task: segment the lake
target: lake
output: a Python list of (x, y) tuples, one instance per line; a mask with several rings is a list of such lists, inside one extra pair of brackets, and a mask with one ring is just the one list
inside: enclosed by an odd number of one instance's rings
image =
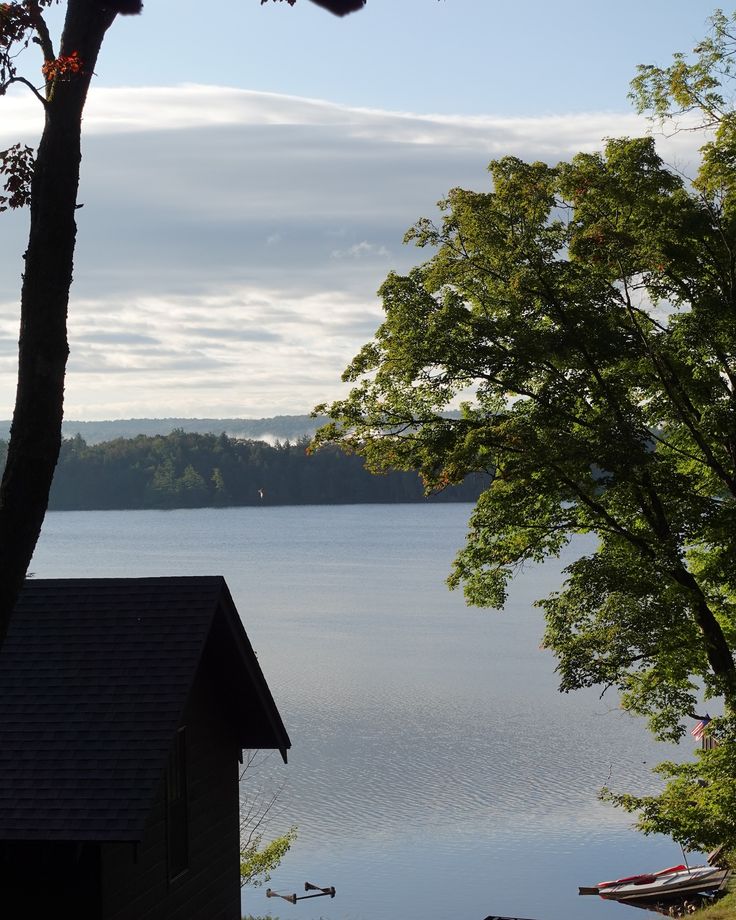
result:
[(282, 788), (271, 828), (274, 834), (298, 824), (299, 837), (270, 883), (275, 891), (303, 893), (304, 881), (337, 888), (337, 896), (291, 903), (265, 897), (265, 887), (245, 892), (245, 913), (298, 920), (482, 920), (490, 913), (542, 920), (592, 920), (642, 915), (632, 909), (577, 895), (577, 886), (681, 862), (681, 852), (670, 840), (641, 838), (630, 829), (631, 818), (596, 801), (599, 787), (641, 791), (657, 788), (649, 768), (661, 759), (688, 756), (693, 746), (654, 745), (641, 722), (618, 711), (615, 697), (594, 692), (557, 693), (553, 657), (539, 649), (542, 623), (533, 601), (560, 586), (565, 559), (527, 568), (515, 580), (504, 613), (471, 608), (444, 584), (455, 551), (462, 545), (471, 505), (450, 504), (271, 507), (139, 512), (50, 512), (31, 569), (37, 577), (80, 577), (224, 574), (294, 744), (286, 768), (273, 756), (248, 787)]

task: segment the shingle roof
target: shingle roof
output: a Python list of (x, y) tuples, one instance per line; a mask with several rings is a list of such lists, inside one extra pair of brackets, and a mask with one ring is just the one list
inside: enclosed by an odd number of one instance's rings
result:
[(207, 640), (217, 633), (224, 649), (230, 685), (248, 697), (239, 713), (255, 726), (256, 743), (250, 744), (248, 725), (243, 728), (241, 746), (289, 748), (289, 740), (222, 577), (32, 580), (26, 583), (0, 655), (0, 839), (139, 840)]

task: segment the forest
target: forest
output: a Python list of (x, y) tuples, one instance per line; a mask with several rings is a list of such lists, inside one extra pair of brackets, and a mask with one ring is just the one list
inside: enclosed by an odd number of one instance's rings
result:
[[(150, 436), (167, 435), (176, 429), (203, 434), (224, 432), (237, 439), (294, 441), (314, 434), (320, 426), (329, 420), (325, 417), (312, 417), (307, 414), (295, 415), (284, 415), (262, 418), (186, 418), (180, 417), (116, 419), (87, 421), (66, 419), (62, 422), (62, 433), (64, 438), (72, 438), (79, 433), (89, 445), (122, 438), (133, 438), (141, 434)], [(9, 439), (11, 419), (0, 420), (0, 439)]]
[[(308, 454), (308, 439), (271, 445), (262, 441), (234, 439), (224, 434), (199, 434), (177, 430), (168, 435), (121, 438), (91, 446), (80, 435), (64, 440), (52, 487), (50, 510), (158, 509), (229, 506), (419, 502), (426, 501), (475, 501), (487, 482), (483, 474), (472, 474), (465, 482), (426, 497), (420, 477), (415, 473), (392, 471), (378, 477), (365, 470), (363, 459), (330, 446)], [(0, 464), (5, 462), (7, 441), (0, 441)]]

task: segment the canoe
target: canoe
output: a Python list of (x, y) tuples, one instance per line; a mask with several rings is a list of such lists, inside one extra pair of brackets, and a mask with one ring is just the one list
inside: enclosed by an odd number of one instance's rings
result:
[(684, 865), (678, 865), (652, 873), (647, 873), (599, 883), (594, 887), (580, 889), (580, 894), (598, 894), (602, 899), (630, 902), (649, 900), (656, 900), (674, 895), (678, 896), (686, 893), (707, 892), (719, 889), (730, 875), (730, 870), (714, 866), (702, 866), (688, 867)]

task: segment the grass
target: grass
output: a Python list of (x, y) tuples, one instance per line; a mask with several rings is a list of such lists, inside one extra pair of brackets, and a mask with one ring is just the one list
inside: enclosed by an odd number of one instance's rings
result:
[(691, 916), (696, 920), (736, 920), (736, 892), (732, 892), (724, 897), (715, 904)]

